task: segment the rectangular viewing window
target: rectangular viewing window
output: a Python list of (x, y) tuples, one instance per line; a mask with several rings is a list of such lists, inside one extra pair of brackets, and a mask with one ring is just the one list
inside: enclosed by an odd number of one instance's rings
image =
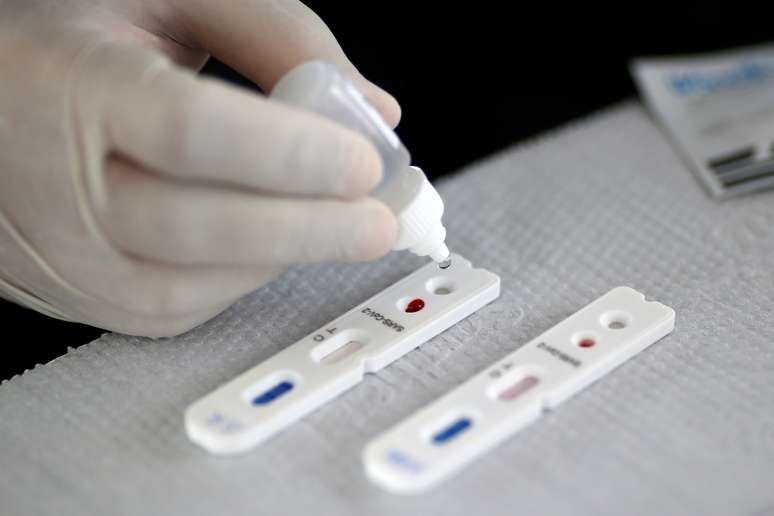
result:
[(346, 358), (353, 355), (365, 347), (370, 340), (369, 334), (361, 329), (352, 328), (344, 330), (325, 340), (311, 350), (310, 356), (313, 361), (323, 364), (332, 364), (340, 362)]
[(520, 380), (502, 390), (497, 396), (497, 398), (504, 401), (508, 401), (516, 399), (539, 383), (539, 379), (534, 376), (525, 376)]

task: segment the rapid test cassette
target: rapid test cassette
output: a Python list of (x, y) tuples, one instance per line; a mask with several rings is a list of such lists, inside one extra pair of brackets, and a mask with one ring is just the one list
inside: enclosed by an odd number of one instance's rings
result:
[(398, 493), (417, 493), (436, 485), (523, 427), (539, 418), (545, 410), (550, 410), (672, 331), (675, 319), (674, 310), (660, 303), (646, 300), (642, 294), (628, 287), (617, 287), (449, 393), (376, 438), (366, 446), (363, 455), (364, 466), (369, 477), (387, 490)]
[(443, 269), (435, 263), (430, 263), (338, 318), (192, 404), (185, 413), (185, 426), (190, 439), (212, 453), (227, 454), (245, 451), (265, 440), (361, 381), (364, 373), (377, 371), (496, 299), (500, 293), (500, 278), (487, 270), (473, 268), (470, 261), (453, 254), (450, 267)]

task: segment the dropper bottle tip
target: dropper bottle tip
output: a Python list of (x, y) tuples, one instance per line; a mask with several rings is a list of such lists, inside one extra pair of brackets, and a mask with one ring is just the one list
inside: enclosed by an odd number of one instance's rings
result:
[(438, 263), (440, 268), (447, 269), (451, 264), (451, 255), (449, 250), (445, 243), (441, 243), (441, 245), (434, 252), (429, 255), (432, 259)]

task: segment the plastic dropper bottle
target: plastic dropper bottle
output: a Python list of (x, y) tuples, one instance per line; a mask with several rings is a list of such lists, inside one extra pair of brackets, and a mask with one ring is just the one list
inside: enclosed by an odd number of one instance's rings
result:
[(394, 250), (407, 249), (420, 256), (429, 256), (444, 268), (449, 266), (450, 253), (445, 243), (446, 231), (442, 223), (444, 207), (442, 199), (421, 170), (410, 165), (410, 154), (395, 133), (349, 80), (332, 64), (322, 61), (309, 61), (298, 66), (290, 71), (276, 84), (271, 93), (270, 98), (322, 115), (364, 135), (374, 144), (383, 161), (383, 178), (369, 195), (383, 202), (392, 210), (398, 221), (398, 234)]

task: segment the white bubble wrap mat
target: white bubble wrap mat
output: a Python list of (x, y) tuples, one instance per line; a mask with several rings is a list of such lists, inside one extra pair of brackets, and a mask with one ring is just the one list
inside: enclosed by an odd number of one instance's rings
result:
[[(473, 165), (438, 185), (445, 202), (450, 248), (502, 277), (502, 297), (249, 453), (233, 458), (214, 458), (188, 441), (183, 426), (183, 412), (192, 401), (313, 331), (425, 263), (402, 252), (375, 263), (295, 268), (210, 322), (178, 338), (153, 340), (110, 334), (0, 385), (0, 515), (231, 515), (390, 514), (445, 515), (584, 514), (593, 515), (774, 514), (774, 193), (761, 194), (720, 202), (710, 199), (639, 105), (626, 103)], [(396, 497), (369, 483), (362, 470), (360, 449), (376, 435), (619, 284), (628, 285), (677, 310), (677, 325), (673, 333), (433, 491), (417, 497)], [(37, 343), (6, 339), (6, 351)]]

